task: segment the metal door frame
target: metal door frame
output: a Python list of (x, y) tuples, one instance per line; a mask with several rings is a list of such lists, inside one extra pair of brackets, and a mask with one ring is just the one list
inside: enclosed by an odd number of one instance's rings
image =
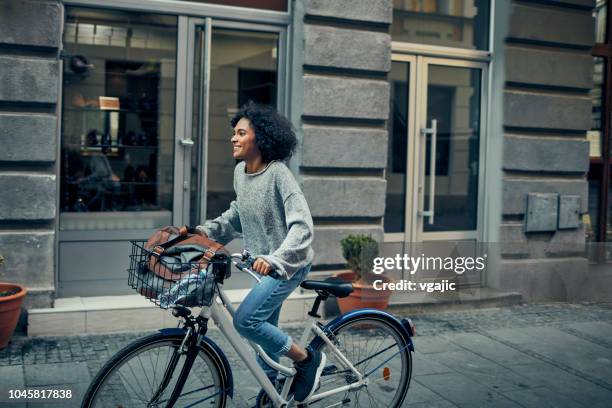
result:
[(417, 56), (413, 55), (399, 54), (392, 54), (392, 62), (402, 62), (408, 64), (408, 107), (407, 120), (408, 124), (406, 137), (408, 138), (406, 154), (406, 188), (404, 217), (405, 219), (404, 232), (394, 233), (388, 233), (384, 235), (384, 242), (413, 242), (414, 205), (417, 204), (415, 200), (408, 198), (411, 197), (415, 187), (414, 180), (414, 169), (413, 165), (415, 149), (414, 142), (414, 136), (416, 116), (417, 90)]

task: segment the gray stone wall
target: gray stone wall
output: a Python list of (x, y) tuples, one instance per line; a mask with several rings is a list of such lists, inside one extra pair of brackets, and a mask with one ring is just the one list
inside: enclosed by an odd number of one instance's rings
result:
[(0, 252), (5, 261), (0, 268), (0, 280), (25, 284), (30, 290), (25, 302), (27, 307), (47, 307), (51, 305), (54, 289), (56, 193), (57, 189), (56, 173), (58, 102), (60, 95), (60, 65), (58, 56), (61, 43), (63, 10), (58, 0), (5, 0), (0, 3), (0, 146)]
[(591, 102), (589, 94), (593, 81), (593, 62), (590, 51), (594, 41), (594, 20), (591, 13), (595, 2), (591, 0), (562, 0), (554, 2), (528, 1), (513, 1), (505, 50), (504, 133), (502, 196), (502, 219), (500, 235), (502, 258), (495, 285), (504, 290), (515, 290), (521, 292), (527, 300), (575, 300), (588, 270), (588, 261), (581, 256), (585, 243), (585, 228), (526, 232), (525, 227), (528, 216), (536, 219), (551, 208), (538, 208), (530, 212), (527, 205), (527, 194), (532, 193), (550, 193), (580, 196), (579, 215), (588, 212), (588, 188), (585, 174), (588, 170), (589, 150), (585, 132), (591, 127)]
[(300, 0), (295, 9), (299, 11), (302, 29), (299, 48), (303, 48), (303, 56), (300, 62), (303, 94), (302, 107), (299, 118), (302, 141), (299, 168), (303, 189), (309, 203), (315, 223), (315, 237), (313, 245), (315, 251), (314, 270), (323, 276), (326, 271), (343, 268), (344, 262), (340, 249), (340, 240), (348, 234), (361, 233), (372, 234), (376, 239), (383, 240), (382, 217), (384, 213), (386, 184), (384, 176), (387, 152), (387, 137), (386, 124), (389, 113), (390, 86), (387, 77), (391, 64), (391, 40), (388, 29), (392, 21), (392, 0), (387, 0)]

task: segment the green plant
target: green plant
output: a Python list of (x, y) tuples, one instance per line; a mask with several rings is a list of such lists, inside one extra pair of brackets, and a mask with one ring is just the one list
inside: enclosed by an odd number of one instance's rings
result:
[(349, 235), (341, 240), (342, 252), (343, 256), (347, 262), (347, 266), (356, 274), (357, 280), (368, 282), (372, 281), (375, 276), (372, 272), (373, 261), (378, 255), (378, 243), (369, 235), (359, 234), (357, 235)]

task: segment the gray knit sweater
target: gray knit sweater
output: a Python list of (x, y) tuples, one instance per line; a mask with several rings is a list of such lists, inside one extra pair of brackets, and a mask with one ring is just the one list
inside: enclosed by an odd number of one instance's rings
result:
[(301, 189), (290, 171), (284, 163), (272, 160), (263, 170), (247, 175), (244, 161), (237, 164), (234, 171), (234, 187), (237, 197), (223, 214), (214, 220), (209, 220), (197, 228), (202, 230), (211, 238), (225, 244), (242, 235), (245, 248), (255, 257), (263, 258), (285, 278), (289, 279), (298, 270), (311, 263), (313, 256), (311, 245), (313, 234), (313, 223), (309, 208)]

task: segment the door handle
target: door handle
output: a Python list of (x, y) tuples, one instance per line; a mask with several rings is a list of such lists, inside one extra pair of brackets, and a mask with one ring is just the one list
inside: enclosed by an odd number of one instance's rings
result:
[(194, 141), (191, 139), (181, 139), (179, 142), (182, 146), (187, 147), (192, 147), (194, 145)]
[(431, 119), (431, 128), (421, 128), (421, 135), (424, 136), (424, 142), (426, 143), (427, 139), (427, 135), (431, 135), (430, 162), (429, 198), (428, 209), (427, 211), (421, 211), (422, 215), (429, 218), (429, 224), (434, 224), (435, 204), (435, 183), (436, 179), (435, 175), (436, 171), (436, 156), (437, 134), (437, 119)]

